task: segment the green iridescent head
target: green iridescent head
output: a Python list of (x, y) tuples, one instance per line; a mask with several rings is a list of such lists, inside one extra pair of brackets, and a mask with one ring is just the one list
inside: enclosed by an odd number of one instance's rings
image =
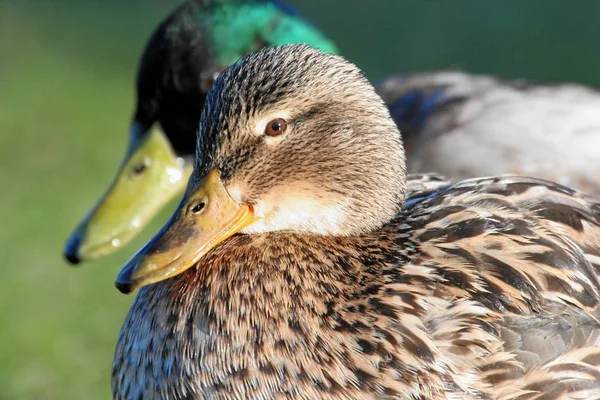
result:
[(126, 154), (111, 185), (97, 204), (80, 223), (66, 243), (63, 255), (73, 264), (110, 254), (133, 239), (162, 208), (169, 201), (183, 192), (190, 173), (196, 142), (196, 133), (205, 97), (215, 77), (227, 66), (247, 54), (266, 46), (290, 43), (305, 43), (329, 53), (338, 53), (335, 44), (290, 7), (279, 0), (192, 0), (180, 6), (160, 24), (150, 38), (141, 57), (137, 77), (137, 102), (130, 130), (130, 139)]

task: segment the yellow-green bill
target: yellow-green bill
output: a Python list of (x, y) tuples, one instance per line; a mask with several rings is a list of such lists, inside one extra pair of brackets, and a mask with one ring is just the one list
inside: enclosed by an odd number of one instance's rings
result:
[(185, 196), (172, 217), (158, 233), (125, 264), (116, 280), (116, 286), (122, 293), (130, 293), (138, 288), (176, 276), (194, 265), (209, 251), (223, 241), (255, 222), (253, 208), (248, 204), (238, 203), (230, 197), (220, 177), (220, 172), (215, 169), (205, 177), (199, 178), (193, 175), (190, 179)]
[(132, 240), (173, 197), (181, 195), (192, 170), (191, 164), (175, 154), (168, 140), (162, 131), (156, 129), (147, 134), (139, 134), (140, 127), (136, 124), (132, 128), (132, 133), (125, 157), (112, 184), (96, 205), (80, 223), (68, 240), (64, 249), (65, 258), (71, 263), (76, 264), (82, 261), (95, 259), (111, 253)]

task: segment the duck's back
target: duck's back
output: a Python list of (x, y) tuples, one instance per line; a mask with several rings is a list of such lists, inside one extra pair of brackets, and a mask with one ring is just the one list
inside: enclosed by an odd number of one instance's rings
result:
[(428, 305), (429, 315), (422, 319), (439, 351), (460, 366), (462, 356), (466, 364), (475, 364), (486, 384), (492, 385), (493, 399), (600, 399), (600, 203), (594, 198), (579, 194), (561, 186), (534, 179), (515, 177), (503, 177), (468, 180), (421, 195), (415, 191), (407, 202), (407, 210), (403, 217), (415, 248), (413, 262), (401, 268), (404, 275), (416, 271), (439, 280), (432, 293), (441, 300), (438, 308)]
[(600, 130), (600, 94), (596, 91), (576, 84), (534, 85), (519, 81), (505, 82), (492, 77), (473, 75), (457, 72), (438, 72), (388, 78), (378, 85), (378, 91), (388, 105), (406, 140), (408, 169), (412, 172), (436, 172), (455, 179), (511, 173), (544, 178), (589, 192), (600, 193)]

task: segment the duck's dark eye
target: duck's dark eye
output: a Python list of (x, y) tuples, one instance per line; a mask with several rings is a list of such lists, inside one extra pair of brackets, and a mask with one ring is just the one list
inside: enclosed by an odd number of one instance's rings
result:
[(267, 123), (264, 133), (269, 136), (277, 136), (285, 132), (287, 128), (287, 123), (284, 119), (280, 118), (277, 118)]
[(132, 169), (133, 174), (135, 175), (139, 175), (145, 171), (147, 167), (147, 165), (145, 162), (141, 162), (139, 163), (134, 165)]
[(198, 201), (190, 208), (190, 212), (193, 214), (198, 214), (201, 212), (202, 212), (206, 205), (206, 202), (204, 201)]

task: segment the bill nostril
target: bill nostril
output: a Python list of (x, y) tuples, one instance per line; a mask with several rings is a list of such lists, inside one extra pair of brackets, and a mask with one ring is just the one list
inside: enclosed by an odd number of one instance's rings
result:
[(201, 201), (196, 204), (191, 208), (191, 212), (194, 214), (197, 214), (201, 212), (205, 208), (206, 204), (204, 201)]
[(207, 197), (203, 197), (203, 198), (195, 200), (189, 207), (186, 211), (190, 214), (197, 215), (203, 212), (205, 209), (208, 203)]
[(145, 171), (147, 167), (147, 165), (146, 164), (142, 162), (135, 165), (134, 166), (132, 170), (133, 174), (135, 175), (139, 175)]

